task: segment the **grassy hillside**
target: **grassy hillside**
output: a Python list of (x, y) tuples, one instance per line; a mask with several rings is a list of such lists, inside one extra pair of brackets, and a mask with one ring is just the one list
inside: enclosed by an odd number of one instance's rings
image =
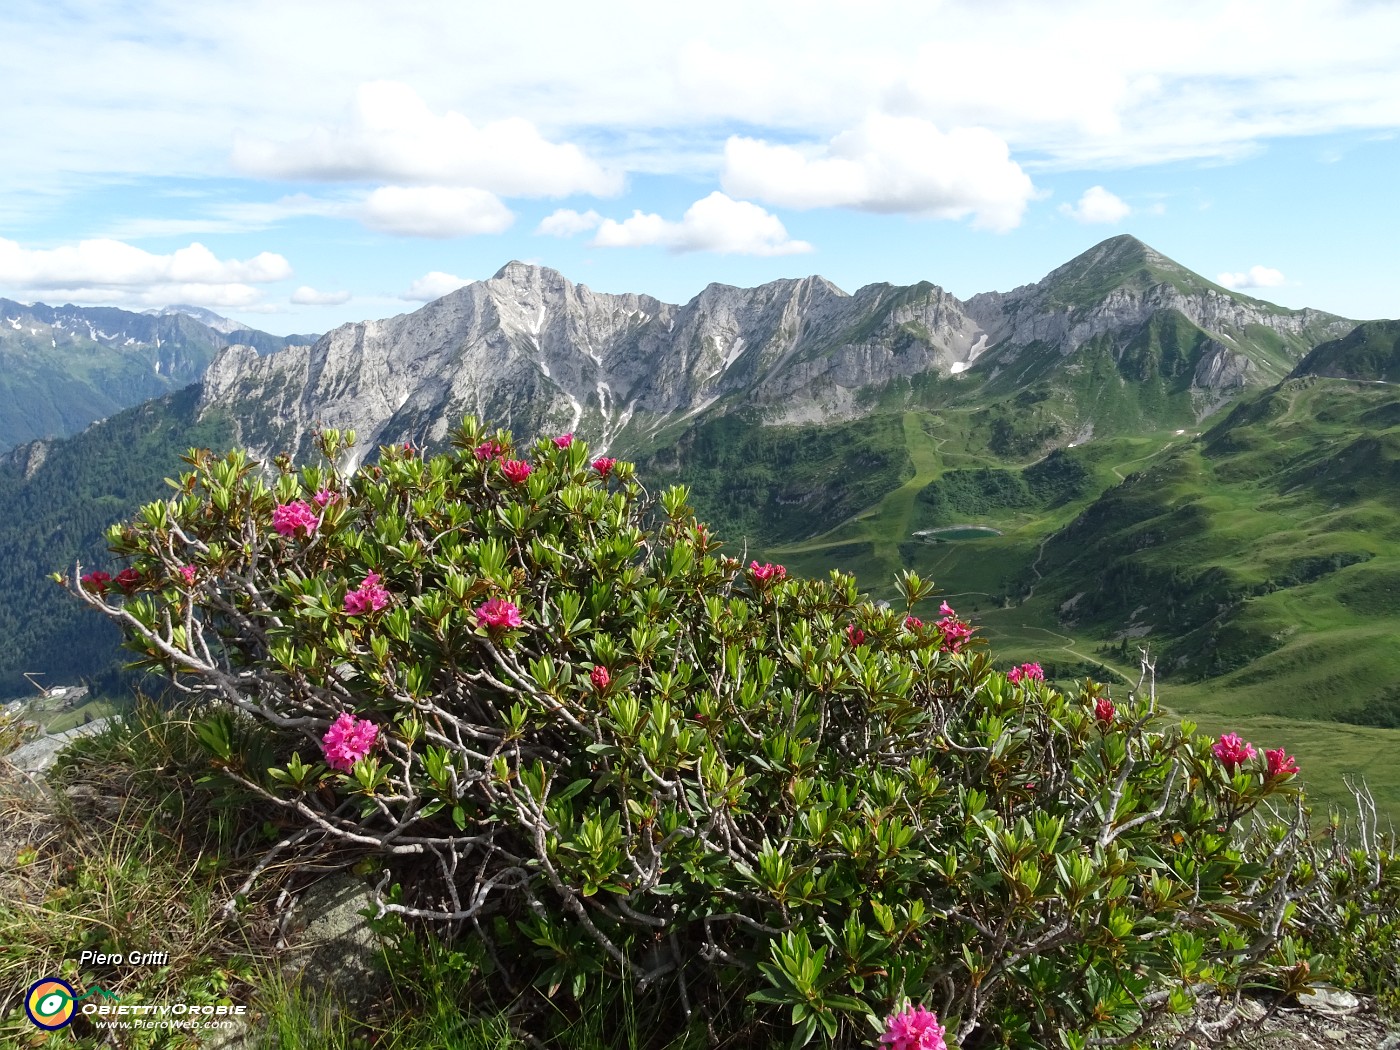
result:
[(25, 465), (34, 466), (34, 455), (0, 460), (0, 565), (0, 634), (8, 642), (0, 651), (0, 697), (32, 693), (23, 672), (43, 672), (47, 684), (73, 683), (78, 677), (104, 674), (112, 669), (117, 636), (115, 629), (60, 590), (47, 575), (71, 566), (76, 557), (94, 568), (111, 568), (103, 534), (109, 525), (130, 515), (138, 506), (167, 492), (162, 479), (180, 472), (180, 457), (190, 446), (228, 447), (233, 430), (221, 421), (194, 422), (200, 387), (194, 386), (118, 414), (76, 437), (45, 444), (42, 462), (26, 476)]
[(1294, 376), (1313, 375), (1344, 378), (1373, 382), (1400, 382), (1400, 321), (1383, 320), (1362, 323), (1344, 338), (1320, 344), (1305, 356), (1294, 371)]
[[(1309, 752), (1320, 798), (1344, 800), (1343, 774), (1365, 774), (1382, 802), (1400, 816), (1400, 772), (1391, 772), (1400, 732), (1400, 502), (1400, 391), (1383, 385), (1310, 378), (1288, 381), (1242, 404), (1204, 433), (1183, 427), (1132, 437), (1114, 437), (1018, 460), (1015, 446), (991, 447), (996, 415), (977, 409), (881, 413), (850, 434), (850, 458), (876, 446), (884, 463), (904, 462), (902, 473), (875, 473), (861, 489), (848, 488), (839, 512), (819, 515), (796, 503), (778, 528), (765, 528), (762, 488), (726, 494), (718, 462), (692, 499), (723, 535), (797, 572), (816, 576), (838, 566), (854, 573), (874, 596), (891, 598), (895, 573), (911, 567), (936, 580), (960, 611), (973, 614), (1007, 660), (1038, 659), (1067, 677), (1091, 672), (1122, 684), (1135, 679), (1140, 646), (1155, 654), (1165, 701), (1218, 733), (1232, 728)], [(824, 461), (834, 481), (842, 462), (805, 454), (823, 448), (813, 427), (749, 434), (730, 449), (750, 472), (809, 478)], [(862, 493), (875, 494), (869, 505), (852, 509)]]

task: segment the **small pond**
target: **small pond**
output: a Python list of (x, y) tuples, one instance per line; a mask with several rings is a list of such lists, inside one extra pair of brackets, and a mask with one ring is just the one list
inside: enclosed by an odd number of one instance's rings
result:
[(958, 540), (977, 539), (1003, 535), (1001, 531), (991, 527), (974, 525), (956, 525), (916, 531), (913, 535), (928, 542), (935, 542), (949, 540)]

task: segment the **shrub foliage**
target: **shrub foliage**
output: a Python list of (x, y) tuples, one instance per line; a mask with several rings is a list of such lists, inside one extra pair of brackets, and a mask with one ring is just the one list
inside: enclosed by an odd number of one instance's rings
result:
[(1400, 878), (1394, 855), (1369, 844), (1353, 852), (1310, 839), (1301, 798), (1283, 761), (1259, 754), (1222, 761), (1220, 745), (1160, 715), (1150, 694), (1111, 701), (1097, 683), (1057, 692), (1024, 667), (1003, 675), (951, 608), (917, 618), (933, 586), (909, 573), (900, 582), (905, 608), (880, 608), (862, 599), (851, 576), (796, 580), (774, 566), (740, 565), (691, 513), (683, 487), (650, 498), (628, 464), (596, 458), (568, 436), (521, 448), (468, 418), (444, 456), (386, 447), (375, 465), (341, 473), (353, 435), (322, 434), (323, 466), (297, 469), (284, 457), (271, 477), (243, 455), (192, 451), (172, 499), (151, 504), (108, 538), (128, 567), (110, 579), (76, 570), (67, 586), (120, 624), (143, 666), (162, 669), (208, 705), (201, 733), (225, 775), (283, 809), (289, 833), (265, 859), (379, 861), (382, 913), (443, 921), (478, 947), (496, 988), (568, 1004), (616, 987), (649, 1012), (727, 1032), (789, 1030), (796, 1042), (868, 1043), (885, 1015), (912, 1001), (937, 1011), (952, 1045), (1084, 1046), (1137, 1040), (1209, 995), (1228, 1007), (1248, 981), (1296, 990), (1324, 963), (1311, 946), (1346, 898), (1354, 924), (1374, 923)]

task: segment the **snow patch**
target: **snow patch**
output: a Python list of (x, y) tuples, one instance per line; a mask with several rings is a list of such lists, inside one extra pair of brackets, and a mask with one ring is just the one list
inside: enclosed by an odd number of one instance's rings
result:
[(6, 318), (6, 321), (11, 325), (13, 329), (17, 331), (21, 330), (21, 325), (18, 318)]
[(545, 305), (541, 304), (536, 318), (531, 330), (537, 337), (540, 333), (546, 316), (546, 309)]
[[(548, 365), (545, 362), (541, 361), (537, 363), (545, 377), (552, 378)], [(538, 350), (538, 343), (536, 347)]]
[(986, 333), (981, 332), (977, 341), (970, 349), (968, 358), (964, 361), (954, 362), (950, 368), (950, 374), (956, 375), (968, 370), (977, 358), (989, 348)]
[(692, 418), (705, 410), (720, 399), (717, 395), (703, 401), (695, 408), (680, 418), (683, 420)]
[(727, 370), (741, 354), (745, 344), (742, 337), (736, 337), (734, 343), (725, 357), (722, 368)]

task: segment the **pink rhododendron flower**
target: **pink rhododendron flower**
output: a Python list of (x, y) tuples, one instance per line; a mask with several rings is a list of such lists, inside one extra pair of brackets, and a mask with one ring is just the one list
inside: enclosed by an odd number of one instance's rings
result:
[(494, 439), (488, 439), (475, 447), (474, 454), (478, 461), (482, 461), (499, 458), (505, 451), (504, 447)]
[(1284, 749), (1280, 748), (1264, 751), (1267, 764), (1267, 771), (1269, 776), (1274, 777), (1289, 774), (1295, 774), (1299, 771), (1293, 756), (1287, 756)]
[(853, 624), (847, 626), (846, 631), (849, 643), (853, 646), (858, 646), (865, 643), (866, 635), (864, 631)]
[(274, 509), (272, 517), (273, 528), (282, 536), (294, 536), (298, 534), (308, 537), (314, 533), (319, 523), (319, 518), (309, 504), (301, 499), (288, 504), (280, 504)]
[(338, 499), (338, 495), (329, 489), (324, 488), (315, 493), (312, 499), (316, 506), (323, 509), (330, 503)]
[(920, 629), (924, 626), (922, 621), (918, 618), (912, 615), (907, 615), (904, 624), (905, 628), (912, 631)]
[(525, 482), (532, 472), (532, 468), (527, 462), (518, 460), (512, 460), (502, 463), (502, 471), (508, 480), (514, 484), (521, 484)]
[(942, 609), (947, 610), (942, 619), (935, 624), (943, 635), (942, 647), (949, 652), (957, 653), (972, 636), (973, 628), (967, 623), (956, 618), (956, 614), (944, 602)]
[(887, 1018), (885, 1033), (879, 1037), (879, 1042), (888, 1045), (891, 1050), (947, 1050), (944, 1039), (945, 1029), (938, 1022), (937, 1015), (920, 1006), (910, 1008), (898, 1014), (894, 1014)]
[(1239, 765), (1246, 760), (1255, 757), (1256, 751), (1252, 744), (1243, 741), (1234, 733), (1222, 734), (1219, 740), (1212, 748), (1213, 752), (1226, 768), (1227, 772), (1233, 774)]
[(615, 458), (605, 457), (600, 457), (592, 462), (592, 466), (595, 471), (604, 478), (608, 477), (617, 461)]
[(1008, 681), (1015, 685), (1023, 681), (1044, 681), (1044, 671), (1038, 663), (1025, 663), (1017, 667), (1012, 668), (1007, 674)]
[(361, 615), (384, 608), (389, 603), (390, 593), (379, 584), (380, 576), (375, 573), (370, 573), (364, 579), (359, 588), (349, 591), (344, 597), (344, 611), (351, 615)]
[(105, 591), (112, 578), (109, 573), (102, 571), (95, 571), (83, 575), (79, 580), (84, 589), (101, 593)]
[(784, 566), (767, 563), (760, 567), (756, 561), (751, 561), (750, 571), (758, 582), (767, 584), (770, 580), (786, 578), (786, 571)]
[(130, 594), (142, 583), (142, 575), (136, 568), (128, 568), (117, 574), (115, 582), (125, 593)]
[(378, 725), (368, 720), (362, 720), (347, 712), (342, 712), (322, 737), (323, 751), (327, 765), (339, 771), (350, 772), (357, 761), (367, 756), (373, 749), (378, 737)]
[(184, 565), (178, 569), (187, 586), (191, 585), (195, 582), (197, 571), (193, 565)]
[(479, 623), (494, 629), (509, 627), (513, 628), (522, 626), (522, 621), (518, 608), (507, 600), (496, 598), (484, 603), (475, 610), (475, 614)]
[(943, 635), (942, 648), (946, 651), (957, 653), (971, 637), (974, 631), (971, 625), (957, 618), (956, 611), (945, 601), (940, 604), (940, 613), (942, 617), (935, 625)]
[(611, 678), (607, 669), (601, 665), (595, 665), (590, 673), (590, 678), (593, 685), (600, 692), (606, 690), (610, 684)]
[(1096, 701), (1095, 708), (1095, 716), (1098, 721), (1105, 723), (1111, 723), (1114, 719), (1116, 712), (1114, 704), (1107, 698), (1101, 698)]
[(555, 446), (561, 449), (568, 449), (573, 443), (574, 436), (571, 432), (553, 438), (553, 442)]

